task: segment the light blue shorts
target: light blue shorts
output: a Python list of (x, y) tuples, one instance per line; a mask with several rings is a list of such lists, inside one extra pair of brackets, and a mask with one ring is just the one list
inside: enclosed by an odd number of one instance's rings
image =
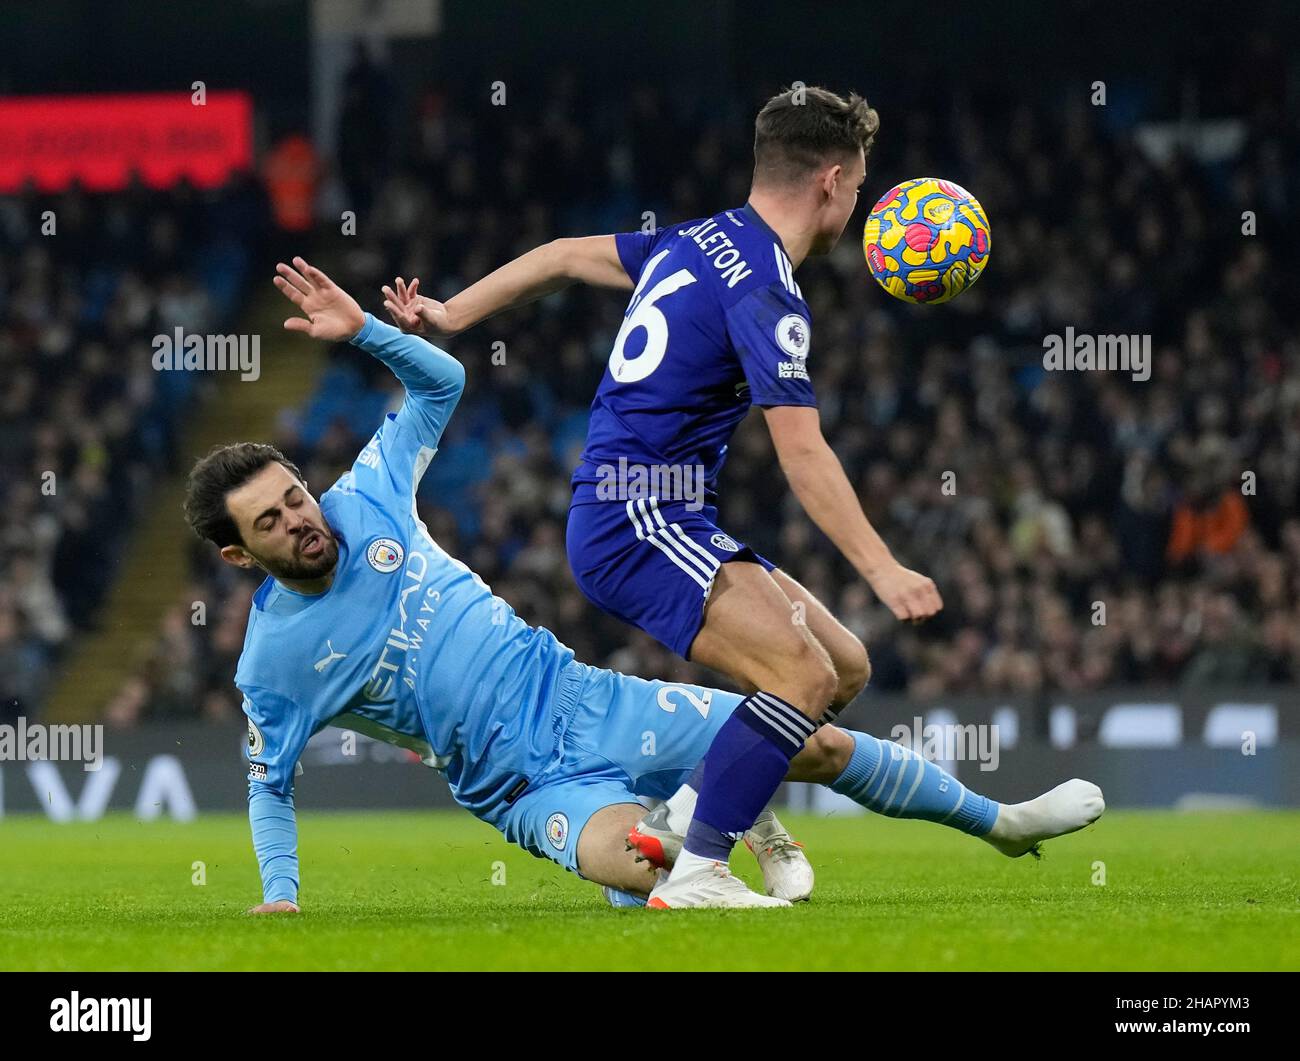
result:
[(501, 805), (483, 817), (502, 831), (508, 840), (577, 873), (577, 841), (591, 816), (606, 806), (639, 802), (639, 797), (668, 798), (702, 760), (720, 727), (744, 698), (737, 694), (693, 685), (648, 680), (574, 663), (583, 670), (581, 690), (561, 724), (554, 757), (509, 805)]

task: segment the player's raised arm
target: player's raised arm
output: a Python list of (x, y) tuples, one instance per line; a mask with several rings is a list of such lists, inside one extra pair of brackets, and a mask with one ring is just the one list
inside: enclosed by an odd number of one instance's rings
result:
[(763, 409), (778, 459), (796, 496), (813, 522), (827, 535), (898, 619), (920, 620), (932, 616), (942, 608), (942, 601), (932, 579), (901, 566), (868, 520), (840, 462), (822, 434), (817, 408), (781, 406)]
[(418, 294), (418, 278), (407, 287), (399, 277), (394, 288), (384, 287), (385, 305), (397, 326), (407, 332), (447, 337), (457, 334), (500, 312), (526, 304), (575, 283), (630, 291), (634, 285), (616, 235), (595, 236), (559, 239), (533, 249), (489, 274), (444, 303)]
[(275, 282), (283, 294), (301, 310), (304, 316), (286, 319), (285, 328), (327, 341), (349, 341), (385, 363), (401, 381), (408, 395), (399, 418), (413, 426), (415, 439), (422, 445), (435, 448), (464, 388), (465, 376), (463, 366), (447, 353), (419, 337), (405, 334), (362, 311), (358, 303), (319, 269), (297, 256), (292, 265), (278, 264)]

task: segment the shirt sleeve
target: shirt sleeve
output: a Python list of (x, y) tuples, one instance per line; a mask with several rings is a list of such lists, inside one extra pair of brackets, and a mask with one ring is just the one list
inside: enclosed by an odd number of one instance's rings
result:
[(244, 691), (243, 709), (248, 719), (249, 815), (252, 838), (262, 880), (264, 901), (297, 900), (299, 883), (296, 820), (292, 791), (294, 769), (313, 730), (311, 716), (292, 701), (267, 690), (252, 688)]
[(642, 268), (655, 242), (656, 233), (636, 232), (615, 234), (616, 247), (621, 262), (630, 279), (635, 283), (639, 278)]
[(752, 403), (761, 406), (817, 406), (807, 366), (811, 338), (810, 315), (806, 303), (779, 281), (754, 289), (726, 310), (726, 324), (731, 342), (738, 355), (749, 386)]
[(264, 788), (254, 790), (250, 787), (249, 816), (255, 854), (258, 860), (263, 889), (263, 902), (270, 903), (285, 900), (297, 903), (299, 886), (299, 866), (297, 852), (296, 815), (292, 796), (275, 793)]
[(350, 342), (384, 362), (401, 381), (407, 394), (398, 413), (390, 414), (355, 460), (351, 473), (354, 487), (377, 497), (396, 497), (408, 506), (465, 387), (465, 368), (452, 356), (417, 336), (406, 334), (366, 313), (366, 323)]

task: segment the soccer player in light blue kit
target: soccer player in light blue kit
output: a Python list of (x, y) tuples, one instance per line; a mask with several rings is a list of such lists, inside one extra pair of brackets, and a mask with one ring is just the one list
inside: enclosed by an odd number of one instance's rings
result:
[[(320, 271), (299, 258), (277, 268), (276, 286), (305, 314), (286, 321), (286, 328), (323, 340), (347, 340), (385, 362), (407, 389), (400, 412), (390, 414), (352, 466), (316, 503), (297, 469), (273, 447), (245, 442), (216, 449), (191, 471), (185, 508), (195, 533), (219, 546), (224, 561), (269, 575), (255, 594), (236, 678), (249, 724), (249, 814), (263, 885), (262, 913), (297, 910), (299, 880), (292, 784), (295, 766), (309, 738), (328, 724), (348, 728), (416, 750), (427, 764), (444, 771), (456, 801), (525, 848), (612, 889), (644, 897), (655, 882), (650, 869), (625, 848), (624, 837), (644, 810), (637, 797), (668, 797), (695, 767), (742, 697), (696, 686), (647, 681), (584, 665), (547, 630), (528, 626), (467, 567), (438, 548), (417, 514), (414, 494), (463, 389), (464, 368), (441, 349), (376, 320)], [(1078, 797), (1058, 798), (1074, 781), (1028, 803), (1002, 806), (970, 793), (953, 778), (904, 748), (868, 737), (876, 751), (870, 778), (857, 776), (855, 742), (845, 732), (826, 725), (790, 764), (789, 779), (828, 783), (881, 813), (945, 820), (972, 806), (989, 827), (980, 834), (1006, 855), (1024, 855), (1044, 839), (1080, 828), (1102, 813), (1099, 791), (1081, 815)]]

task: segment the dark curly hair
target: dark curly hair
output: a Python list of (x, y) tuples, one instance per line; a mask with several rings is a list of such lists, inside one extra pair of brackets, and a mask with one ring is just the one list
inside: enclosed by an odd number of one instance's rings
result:
[(301, 482), (302, 476), (298, 468), (274, 446), (262, 443), (242, 442), (217, 447), (195, 463), (189, 475), (183, 508), (187, 521), (197, 535), (222, 547), (229, 545), (243, 545), (242, 537), (226, 505), (226, 494), (242, 485), (270, 463), (279, 462)]

